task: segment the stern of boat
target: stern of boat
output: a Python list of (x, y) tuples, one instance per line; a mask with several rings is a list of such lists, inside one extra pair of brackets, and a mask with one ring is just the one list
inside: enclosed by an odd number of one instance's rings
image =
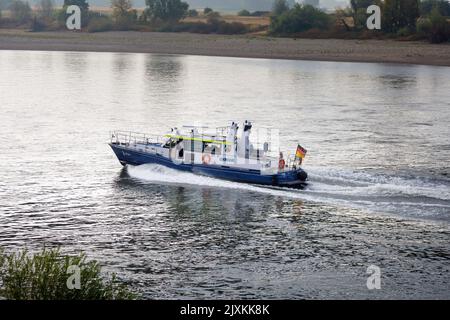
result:
[(276, 178), (276, 185), (283, 187), (286, 187), (300, 189), (304, 188), (307, 184), (308, 176), (306, 172), (301, 168), (286, 171), (278, 174)]

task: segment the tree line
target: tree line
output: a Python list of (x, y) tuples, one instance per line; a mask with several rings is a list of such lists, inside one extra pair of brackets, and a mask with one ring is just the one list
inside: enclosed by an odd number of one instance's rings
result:
[[(335, 10), (331, 13), (326, 12), (316, 6), (296, 3), (291, 0), (273, 0), (272, 11), (268, 13), (270, 18), (269, 34), (276, 36), (346, 37), (404, 37), (412, 39), (426, 38), (436, 43), (450, 40), (450, 26), (448, 18), (450, 14), (450, 3), (446, 0), (352, 0), (347, 8)], [(55, 9), (53, 0), (40, 0), (36, 10), (31, 10), (30, 5), (25, 0), (0, 0), (0, 26), (29, 25), (33, 31), (61, 29), (65, 27), (66, 10), (69, 5), (76, 5), (81, 8), (83, 29), (92, 32), (112, 30), (133, 30), (237, 34), (260, 31), (248, 25), (237, 22), (227, 22), (220, 18), (220, 14), (208, 7), (201, 12), (189, 8), (189, 4), (181, 0), (146, 0), (146, 8), (139, 12), (133, 8), (131, 0), (111, 0), (111, 13), (107, 13), (91, 11), (87, 0), (65, 0), (62, 9)], [(366, 23), (368, 16), (366, 9), (374, 3), (381, 8), (381, 30), (367, 30)], [(264, 16), (264, 12), (252, 12), (242, 9), (237, 15), (244, 16)], [(200, 15), (207, 18), (206, 22), (196, 21), (185, 22), (185, 17), (196, 17)], [(10, 13), (8, 17), (2, 17), (2, 10), (8, 9)]]
[[(275, 0), (271, 19), (270, 32), (275, 35), (301, 35), (313, 31), (310, 35), (337, 37), (353, 36), (372, 37), (405, 37), (413, 40), (427, 38), (434, 43), (450, 41), (450, 3), (446, 0), (351, 0), (348, 8), (337, 10), (330, 14), (314, 6), (298, 4), (290, 6), (287, 0)], [(366, 23), (369, 15), (366, 11), (369, 6), (375, 4), (381, 8), (381, 30), (367, 30)]]
[[(58, 9), (55, 8), (53, 0), (39, 0), (36, 10), (32, 10), (27, 0), (0, 0), (0, 27), (10, 27), (29, 26), (32, 31), (53, 30), (64, 29), (66, 20), (69, 15), (66, 12), (68, 6), (77, 5), (81, 10), (81, 21), (82, 29), (91, 32), (96, 32), (112, 30), (168, 31), (179, 31), (207, 33), (239, 34), (253, 31), (249, 26), (236, 22), (229, 23), (222, 20), (219, 13), (210, 8), (206, 8), (201, 12), (194, 9), (189, 9), (189, 4), (181, 0), (145, 0), (146, 8), (140, 12), (132, 7), (132, 0), (111, 0), (111, 12), (108, 13), (90, 10), (88, 0), (64, 0), (63, 7)], [(200, 15), (207, 18), (206, 22), (182, 22), (187, 17), (195, 17)], [(2, 10), (9, 10), (9, 16), (1, 15)]]

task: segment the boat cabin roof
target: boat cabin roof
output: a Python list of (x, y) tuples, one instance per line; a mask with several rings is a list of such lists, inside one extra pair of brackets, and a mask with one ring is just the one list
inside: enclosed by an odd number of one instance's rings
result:
[(165, 137), (175, 139), (189, 141), (197, 141), (207, 143), (223, 144), (227, 145), (231, 145), (232, 143), (228, 141), (226, 141), (226, 137), (220, 137), (204, 135), (200, 136), (190, 136), (184, 135), (170, 134), (166, 134)]

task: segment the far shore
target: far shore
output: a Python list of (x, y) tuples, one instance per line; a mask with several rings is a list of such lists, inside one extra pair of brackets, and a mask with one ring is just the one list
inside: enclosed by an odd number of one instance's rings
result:
[(205, 34), (178, 33), (140, 32), (131, 31), (121, 32), (84, 33), (63, 31), (57, 32), (30, 32), (23, 30), (16, 30), (0, 29), (0, 50), (76, 51), (103, 52), (122, 52), (197, 55), (255, 58), (328, 61), (359, 62), (396, 63), (445, 66), (450, 66), (450, 44), (443, 44), (435, 45), (424, 42), (385, 40), (354, 40), (332, 39), (294, 39), (252, 35), (232, 36)]

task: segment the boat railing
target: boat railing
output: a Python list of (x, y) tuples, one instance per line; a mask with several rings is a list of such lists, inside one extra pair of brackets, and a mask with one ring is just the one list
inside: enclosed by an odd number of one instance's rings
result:
[(110, 134), (111, 143), (116, 144), (126, 145), (135, 144), (145, 144), (143, 145), (158, 143), (162, 143), (163, 138), (160, 136), (147, 134), (143, 133), (128, 131), (111, 131)]
[(201, 135), (210, 136), (225, 136), (229, 133), (230, 126), (217, 127), (201, 126), (187, 125), (185, 125), (181, 127), (181, 132), (179, 133), (186, 134), (190, 134), (191, 130), (195, 129), (197, 134)]
[(286, 164), (286, 169), (289, 170), (296, 169), (300, 167), (301, 165), (299, 162), (298, 158), (294, 155), (296, 154), (288, 154)]

